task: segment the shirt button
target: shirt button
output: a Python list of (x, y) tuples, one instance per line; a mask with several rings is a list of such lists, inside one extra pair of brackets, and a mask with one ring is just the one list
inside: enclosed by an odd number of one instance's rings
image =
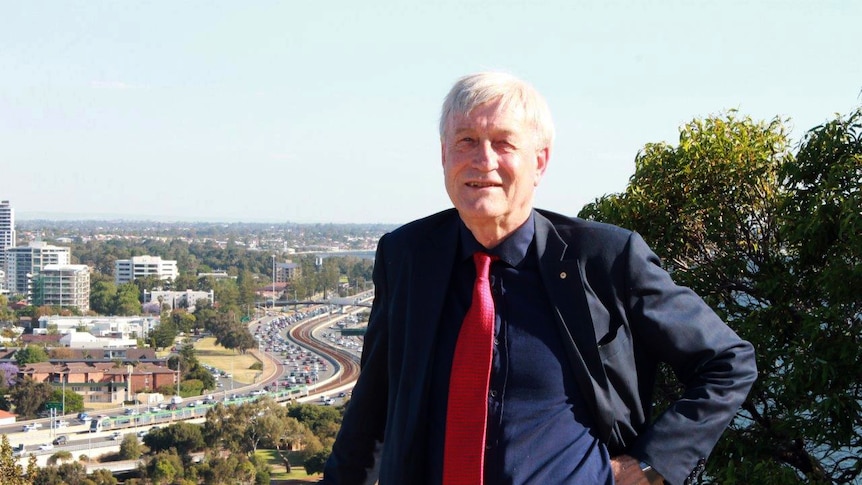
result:
[(496, 390), (492, 390), (489, 392), (490, 396), (490, 397), (495, 398), (497, 394)]
[(499, 341), (498, 338), (494, 338), (493, 343), (495, 346), (498, 345), (499, 345)]

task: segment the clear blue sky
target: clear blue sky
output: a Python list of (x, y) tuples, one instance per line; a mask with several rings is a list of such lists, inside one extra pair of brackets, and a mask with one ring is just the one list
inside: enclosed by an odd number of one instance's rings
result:
[(437, 124), (439, 103), (456, 77), (480, 70), (505, 70), (532, 82), (549, 100), (559, 133), (547, 175), (538, 190), (536, 205), (572, 215), (597, 196), (623, 190), (634, 169), (634, 157), (647, 142), (676, 142), (679, 126), (693, 119), (734, 108), (757, 119), (791, 118), (795, 140), (807, 129), (862, 105), (862, 1), (518, 1), (512, 0), (376, 1), (26, 1), (1, 0), (0, 21), (0, 200), (10, 200), (21, 220), (37, 215), (142, 218), (165, 220), (336, 222), (404, 222), (451, 206), (443, 187)]

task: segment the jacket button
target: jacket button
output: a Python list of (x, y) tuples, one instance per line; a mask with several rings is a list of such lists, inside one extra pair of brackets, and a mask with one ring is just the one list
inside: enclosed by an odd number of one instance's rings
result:
[(560, 274), (560, 278), (562, 279), (566, 279), (567, 277), (567, 273), (565, 272), (561, 272)]

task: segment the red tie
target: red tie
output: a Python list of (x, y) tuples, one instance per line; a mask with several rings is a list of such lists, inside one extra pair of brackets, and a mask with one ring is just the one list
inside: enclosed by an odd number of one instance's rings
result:
[(471, 304), (464, 319), (457, 341), (450, 378), (445, 439), (443, 485), (483, 485), (483, 476), (489, 381), (493, 348), (493, 334), (495, 310), (489, 282), (490, 263), (497, 258), (478, 251), (474, 256), (476, 275)]

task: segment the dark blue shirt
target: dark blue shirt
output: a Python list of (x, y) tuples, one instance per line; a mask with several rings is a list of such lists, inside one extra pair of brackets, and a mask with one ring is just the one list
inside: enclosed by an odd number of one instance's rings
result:
[(429, 483), (442, 484), (443, 453), (449, 377), (458, 332), (470, 303), (475, 275), (472, 253), (483, 250), (500, 258), (491, 267), (491, 283), (495, 304), (495, 341), (488, 401), (489, 411), (486, 442), (485, 481), (487, 485), (508, 484), (614, 484), (607, 450), (591, 432), (592, 420), (579, 392), (554, 318), (553, 309), (541, 281), (534, 240), (534, 220), (532, 215), (525, 224), (492, 250), (484, 249), (462, 223), (458, 254), (444, 307), (438, 336), (432, 377), (429, 428)]

